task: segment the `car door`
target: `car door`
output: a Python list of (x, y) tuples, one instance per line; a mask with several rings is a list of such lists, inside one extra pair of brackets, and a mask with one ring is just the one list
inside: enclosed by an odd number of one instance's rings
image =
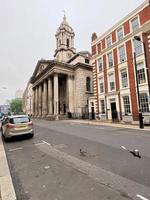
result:
[(4, 134), (6, 130), (7, 125), (9, 122), (9, 120), (10, 119), (6, 118), (2, 121), (2, 133)]

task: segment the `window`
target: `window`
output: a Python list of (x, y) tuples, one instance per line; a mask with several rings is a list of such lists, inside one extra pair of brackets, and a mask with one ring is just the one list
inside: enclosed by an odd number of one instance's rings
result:
[(124, 88), (128, 87), (128, 82), (127, 73), (126, 69), (125, 69), (121, 71), (121, 78), (122, 84), (122, 88)]
[(13, 124), (24, 123), (28, 123), (29, 122), (29, 118), (27, 117), (17, 117), (15, 118), (10, 118), (10, 123)]
[(124, 62), (126, 59), (125, 52), (125, 48), (126, 47), (122, 46), (118, 48), (119, 52), (119, 56), (120, 62)]
[(134, 18), (131, 22), (133, 32), (134, 32), (139, 29), (139, 24), (138, 17)]
[(135, 52), (137, 56), (143, 53), (142, 48), (142, 42), (140, 41), (138, 41), (134, 39), (133, 42), (134, 48), (134, 52)]
[(137, 71), (138, 83), (141, 84), (146, 82), (145, 70), (143, 64), (144, 63), (138, 63), (137, 66)]
[(89, 59), (85, 58), (85, 63), (89, 64)]
[(69, 48), (69, 39), (67, 39), (67, 48)]
[(108, 61), (109, 67), (112, 67), (113, 65), (113, 57), (112, 52), (107, 55), (108, 57)]
[(141, 111), (144, 112), (149, 112), (148, 99), (147, 93), (144, 93), (140, 94), (140, 101)]
[(103, 79), (101, 77), (99, 80), (100, 92), (101, 93), (105, 92), (104, 91), (104, 86)]
[(118, 40), (119, 41), (123, 39), (123, 31), (122, 26), (121, 28), (117, 30), (117, 34)]
[(104, 114), (105, 112), (105, 104), (104, 100), (100, 100), (101, 112), (102, 113)]
[(114, 90), (115, 88), (114, 75), (115, 74), (110, 74), (109, 77), (109, 81), (110, 91)]
[(90, 92), (91, 90), (91, 79), (92, 78), (88, 77), (86, 79), (86, 91)]
[(107, 47), (109, 48), (111, 45), (111, 36), (110, 36), (106, 38)]
[(98, 61), (98, 66), (99, 72), (102, 72), (102, 58), (99, 58)]
[(124, 110), (125, 114), (131, 113), (130, 107), (130, 103), (129, 96), (124, 96), (123, 99), (124, 106)]

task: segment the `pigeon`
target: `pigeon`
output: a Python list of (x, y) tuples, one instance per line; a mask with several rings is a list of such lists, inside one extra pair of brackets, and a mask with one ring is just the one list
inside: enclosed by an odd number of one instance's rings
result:
[(138, 149), (134, 149), (131, 151), (129, 152), (136, 157), (142, 158), (141, 157)]
[(129, 151), (132, 155), (136, 157), (141, 158), (141, 156), (138, 149), (136, 149), (130, 150), (125, 147), (126, 146), (121, 146), (121, 148), (123, 148), (125, 150)]
[(87, 152), (82, 150), (81, 148), (80, 150), (80, 156), (86, 156)]

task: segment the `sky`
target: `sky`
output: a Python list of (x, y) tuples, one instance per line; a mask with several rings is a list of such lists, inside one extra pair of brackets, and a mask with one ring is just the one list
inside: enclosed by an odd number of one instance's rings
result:
[(91, 36), (93, 32), (96, 32), (98, 36), (99, 36), (141, 4), (145, 0), (104, 0), (106, 1), (98, 0), (27, 0), (0, 0), (0, 104), (6, 103), (8, 99), (10, 100), (15, 98), (15, 94), (18, 89), (24, 90), (29, 79), (32, 75), (36, 65), (39, 59), (53, 59), (56, 44), (55, 35), (56, 31), (63, 19), (63, 14), (62, 10), (65, 10), (68, 24), (74, 29), (75, 35), (75, 42), (74, 44), (77, 51), (91, 50)]

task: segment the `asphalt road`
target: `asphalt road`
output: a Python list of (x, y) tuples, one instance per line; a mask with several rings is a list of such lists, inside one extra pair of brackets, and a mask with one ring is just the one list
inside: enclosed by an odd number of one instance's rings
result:
[[(103, 126), (97, 126), (78, 124), (67, 121), (53, 121), (35, 120), (35, 136), (33, 139), (23, 138), (18, 138), (4, 144), (10, 169), (18, 200), (88, 200), (110, 200), (139, 199), (150, 200), (150, 145), (150, 133), (146, 132), (122, 128), (118, 128)], [(135, 148), (139, 149), (141, 158), (135, 157), (128, 151), (121, 149), (122, 144), (130, 150)], [(85, 155), (80, 154), (80, 149), (87, 152)]]

